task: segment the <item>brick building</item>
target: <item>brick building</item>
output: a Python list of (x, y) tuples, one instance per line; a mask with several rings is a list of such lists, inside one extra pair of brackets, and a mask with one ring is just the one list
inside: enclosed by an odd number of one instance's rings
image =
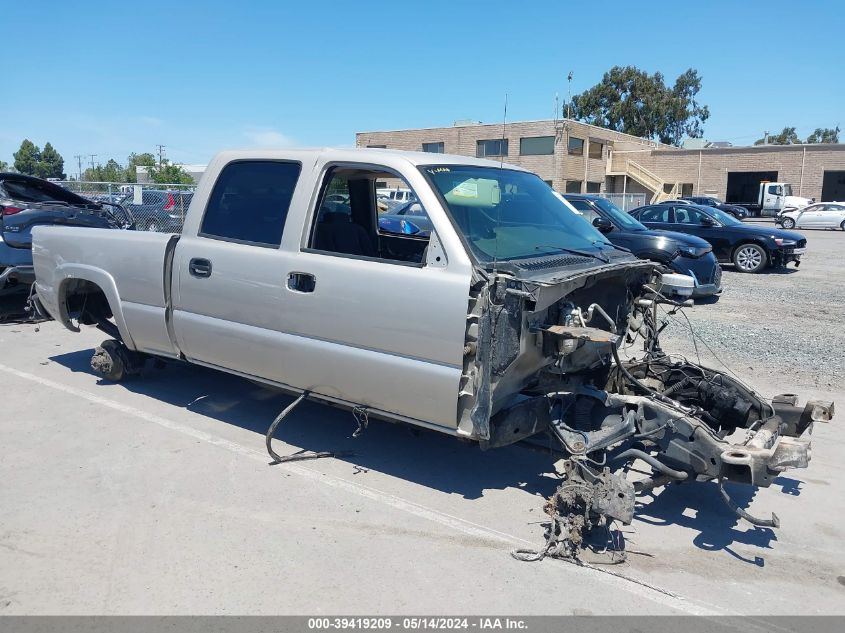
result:
[(733, 202), (752, 202), (760, 181), (767, 180), (791, 183), (795, 194), (822, 200), (845, 200), (845, 145), (809, 145), (738, 147), (711, 147), (699, 149), (683, 149), (567, 119), (490, 124), (459, 122), (450, 127), (357, 133), (356, 146), (437, 152), (483, 157), (521, 166), (536, 173), (558, 191), (573, 193), (644, 193), (647, 199), (655, 200), (682, 195), (711, 195)]

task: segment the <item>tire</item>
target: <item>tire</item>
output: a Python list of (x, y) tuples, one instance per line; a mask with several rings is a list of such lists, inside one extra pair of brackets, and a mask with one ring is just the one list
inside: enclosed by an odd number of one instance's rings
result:
[(754, 243), (745, 243), (738, 246), (733, 253), (733, 262), (739, 272), (748, 273), (758, 273), (766, 267), (768, 262), (767, 254), (764, 248)]
[(152, 232), (159, 232), (159, 228), (158, 224), (156, 220), (151, 220), (147, 223), (146, 228), (146, 230)]
[(795, 227), (795, 220), (791, 218), (787, 217), (781, 221), (782, 228), (787, 229), (787, 230), (792, 229)]
[(844, 219), (840, 225), (840, 227), (844, 232), (845, 230), (845, 221)]
[(126, 357), (123, 351), (121, 343), (115, 340), (106, 340), (98, 347), (95, 350), (91, 360), (91, 367), (94, 372), (103, 379), (115, 382), (121, 381), (127, 375), (127, 366)]

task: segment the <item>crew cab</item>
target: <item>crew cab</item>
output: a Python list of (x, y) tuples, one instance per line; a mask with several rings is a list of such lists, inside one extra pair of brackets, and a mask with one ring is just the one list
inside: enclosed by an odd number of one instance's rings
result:
[[(624, 467), (641, 458), (653, 472), (652, 482), (723, 479), (766, 487), (782, 469), (806, 466), (810, 453), (805, 431), (815, 419), (829, 419), (833, 407), (820, 402), (799, 408), (791, 395), (769, 403), (731, 376), (663, 353), (657, 342), (661, 277), (654, 263), (634, 258), (572, 212), (538, 176), (516, 167), (466, 156), (364, 149), (222, 152), (212, 160), (191, 202), (181, 234), (39, 227), (33, 232), (37, 307), (72, 330), (91, 323), (115, 338), (95, 353), (95, 369), (107, 378), (120, 379), (147, 356), (181, 360), (211, 367), (348, 409), (474, 441), (487, 450), (545, 433), (555, 440), (555, 459), (565, 459), (566, 487), (578, 489), (557, 511), (578, 524), (569, 534), (616, 519), (628, 523), (633, 516), (635, 490)], [(388, 232), (378, 226), (376, 182), (399, 179), (426, 212), (433, 229), (425, 235)], [(645, 358), (621, 362), (618, 347), (642, 337)], [(741, 445), (725, 439), (738, 428), (744, 433)], [(323, 203), (338, 193), (349, 204)]]

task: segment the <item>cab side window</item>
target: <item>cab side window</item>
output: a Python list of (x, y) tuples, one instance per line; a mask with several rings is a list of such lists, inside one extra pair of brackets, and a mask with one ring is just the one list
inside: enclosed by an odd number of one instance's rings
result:
[(223, 169), (212, 191), (199, 233), (203, 237), (270, 247), (279, 247), (289, 207), (301, 168), (300, 163), (273, 161), (238, 161), (229, 164)]
[(325, 176), (308, 243), (309, 248), (328, 254), (375, 259), (392, 263), (403, 263), (421, 265), (424, 261), (432, 226), (427, 213), (411, 191), (408, 202), (378, 198), (375, 186), (390, 178), (392, 187), (398, 187), (410, 191), (409, 185), (395, 174), (366, 168), (336, 167), (329, 170)]

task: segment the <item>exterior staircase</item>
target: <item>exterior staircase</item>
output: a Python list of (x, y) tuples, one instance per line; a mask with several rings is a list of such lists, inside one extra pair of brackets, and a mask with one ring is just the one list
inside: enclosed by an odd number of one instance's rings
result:
[[(680, 183), (668, 183), (660, 177), (633, 160), (628, 159), (624, 159), (624, 165), (620, 166), (611, 158), (609, 162), (616, 168), (612, 170), (608, 169), (608, 175), (624, 175), (645, 187), (653, 193), (649, 204), (655, 204), (664, 200), (677, 198), (680, 194)], [(673, 185), (667, 189), (668, 184)]]

